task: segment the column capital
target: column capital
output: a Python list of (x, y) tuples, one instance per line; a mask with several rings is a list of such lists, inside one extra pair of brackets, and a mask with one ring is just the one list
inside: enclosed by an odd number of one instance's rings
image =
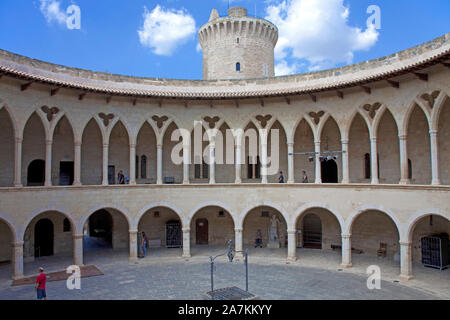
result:
[(321, 141), (319, 140), (317, 140), (315, 141), (314, 142), (315, 145), (320, 145), (321, 143)]
[(16, 143), (22, 143), (23, 141), (23, 137), (16, 137), (15, 140)]
[(109, 146), (109, 144), (107, 143), (103, 143), (103, 148), (108, 148)]
[(129, 147), (135, 149), (136, 148), (136, 144), (132, 144), (128, 145), (131, 146)]
[(377, 137), (375, 136), (376, 137), (371, 137), (370, 140), (372, 142), (377, 142)]
[(429, 132), (430, 136), (437, 136), (438, 134), (438, 130), (430, 130)]
[(53, 140), (46, 140), (46, 144), (47, 146), (51, 146), (53, 144)]
[(341, 144), (348, 144), (349, 143), (349, 139), (341, 139)]
[(411, 246), (412, 244), (412, 242), (400, 241), (399, 240), (399, 244), (402, 246)]
[(399, 140), (403, 141), (407, 141), (407, 135), (399, 135), (398, 138), (399, 136)]
[(352, 235), (350, 234), (341, 234), (341, 237), (344, 239), (350, 239)]
[(80, 141), (74, 141), (74, 147), (81, 147), (82, 146), (82, 142)]
[(11, 245), (16, 248), (17, 247), (23, 247), (24, 243), (23, 241), (18, 241), (20, 242), (12, 242)]
[(84, 235), (82, 234), (73, 234), (72, 237), (74, 240), (78, 240), (76, 239), (80, 240), (78, 239), (83, 239)]
[(158, 143), (157, 145), (157, 149), (162, 149), (163, 148), (163, 144), (162, 143)]
[(293, 235), (291, 234), (296, 234), (297, 232), (297, 230), (289, 229), (288, 228), (287, 233)]
[(234, 228), (235, 232), (243, 232), (243, 229), (241, 228), (235, 228), (235, 230)]
[(190, 228), (182, 228), (182, 232), (185, 233), (189, 233), (190, 232)]
[(287, 142), (287, 146), (289, 147), (293, 147), (294, 146), (294, 142)]
[(137, 234), (138, 232), (138, 230), (136, 229), (130, 229), (129, 232), (131, 234)]

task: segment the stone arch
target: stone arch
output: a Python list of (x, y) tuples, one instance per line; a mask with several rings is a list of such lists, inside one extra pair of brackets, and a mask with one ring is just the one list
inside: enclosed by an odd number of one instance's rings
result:
[(401, 241), (406, 242), (412, 242), (412, 238), (414, 230), (414, 229), (419, 221), (428, 216), (430, 216), (434, 215), (439, 216), (449, 221), (450, 223), (450, 214), (449, 214), (438, 209), (432, 208), (428, 209), (422, 210), (416, 212), (412, 215), (410, 217), (402, 230), (401, 237)]
[(439, 115), (437, 119), (436, 129), (438, 136), (438, 161), (440, 180), (441, 184), (446, 185), (450, 185), (450, 165), (449, 161), (450, 155), (450, 125), (449, 127), (450, 119), (450, 99), (446, 94), (443, 102), (440, 106)]
[[(191, 211), (188, 216), (190, 229), (191, 244), (201, 244), (225, 246), (230, 239), (234, 239), (236, 226), (236, 220), (232, 211), (230, 211), (229, 207), (218, 201), (207, 201), (200, 204)], [(213, 209), (218, 210), (216, 214), (210, 214)], [(222, 215), (218, 214), (222, 211)]]
[(103, 147), (104, 133), (102, 132), (102, 128), (95, 117), (93, 117), (88, 121), (84, 127), (81, 139), (81, 183), (84, 185), (101, 185), (103, 173)]
[[(183, 183), (183, 163), (177, 164), (172, 161), (172, 153), (175, 147), (176, 146), (183, 141), (183, 137), (181, 135), (178, 141), (171, 141), (171, 137), (174, 131), (180, 129), (176, 122), (172, 121), (167, 127), (162, 138), (162, 142), (163, 147), (162, 152), (163, 163), (162, 168), (162, 177), (163, 181), (166, 177), (174, 178), (174, 183)], [(182, 147), (179, 151), (180, 158), (182, 159)]]
[(412, 175), (411, 184), (430, 184), (431, 180), (431, 152), (429, 128), (429, 122), (425, 113), (420, 105), (415, 104), (409, 117), (410, 124), (408, 125), (407, 138), (408, 138), (407, 143), (408, 158), (411, 159), (412, 165)]
[(132, 217), (127, 209), (121, 206), (116, 205), (108, 203), (100, 205), (99, 205), (88, 210), (88, 214), (82, 217), (78, 226), (78, 230), (83, 230), (83, 228), (85, 224), (94, 213), (100, 210), (105, 209), (105, 210), (110, 209), (114, 210), (121, 214), (126, 220), (128, 224), (129, 230), (132, 225), (133, 222)]
[(18, 123), (10, 107), (6, 104), (1, 104), (0, 102), (0, 111), (5, 110), (11, 122), (14, 132), (14, 137), (22, 137), (23, 135), (23, 131), (20, 130), (19, 127)]
[(288, 223), (291, 222), (286, 210), (277, 204), (267, 200), (262, 200), (264, 201), (259, 201), (248, 206), (243, 210), (241, 212), (238, 219), (236, 220), (240, 223), (235, 227), (237, 228), (241, 228), (243, 227), (243, 223), (246, 217), (251, 210), (261, 207), (269, 207), (279, 212), (285, 220), (288, 227), (288, 229), (293, 226)]
[(14, 242), (19, 242), (24, 241), (19, 237), (19, 233), (16, 226), (14, 225), (13, 221), (7, 214), (1, 213), (0, 214), (0, 222), (1, 222), (5, 223), (8, 227), (10, 232), (11, 232), (12, 238)]
[[(414, 98), (409, 104), (406, 109), (406, 111), (404, 115), (403, 121), (401, 125), (400, 135), (406, 135), (408, 131), (412, 113), (416, 107), (420, 108), (427, 120), (428, 127), (430, 127), (430, 116), (428, 111), (424, 106), (422, 103), (418, 103), (417, 98)], [(422, 94), (426, 92), (423, 92), (416, 96), (419, 97)]]
[[(279, 120), (275, 120), (270, 126), (268, 135), (267, 140), (267, 154), (271, 161), (268, 165), (268, 174), (267, 178), (269, 183), (278, 183), (279, 173), (282, 170), (285, 182), (287, 182), (288, 176), (288, 159), (287, 138), (287, 134), (282, 124)], [(272, 138), (272, 134), (274, 129), (279, 130), (278, 137), (278, 141), (274, 140), (278, 145), (278, 160), (278, 167), (275, 167), (276, 163), (273, 161)]]
[(306, 115), (301, 115), (296, 121), (293, 127), (292, 131), (288, 137), (288, 142), (291, 142), (295, 143), (295, 138), (296, 132), (299, 126), (302, 121), (305, 121), (308, 126), (309, 124), (309, 127), (311, 131), (313, 134), (314, 136), (315, 129), (314, 125), (309, 117), (304, 116)]
[(363, 206), (357, 210), (353, 211), (345, 220), (343, 231), (344, 234), (352, 234), (351, 229), (352, 231), (352, 226), (357, 217), (364, 213), (368, 211), (378, 211), (383, 213), (389, 217), (394, 223), (396, 227), (400, 237), (402, 226), (400, 222), (393, 212), (390, 210), (386, 208), (381, 205), (367, 205)]
[[(321, 151), (342, 151), (341, 136), (341, 131), (337, 122), (330, 114), (327, 114), (325, 118), (321, 121), (320, 134), (319, 139), (321, 143)], [(330, 183), (332, 182), (337, 183), (342, 180), (342, 158), (341, 154), (337, 153), (333, 155), (323, 155), (326, 157), (334, 157), (336, 158), (325, 159), (321, 164), (322, 169), (322, 173), (321, 177), (323, 183)], [(336, 172), (336, 166), (338, 172)]]
[(382, 113), (379, 109), (376, 120), (374, 123), (374, 133), (377, 138), (377, 149), (379, 158), (378, 162), (379, 168), (379, 175), (380, 183), (385, 184), (383, 183), (395, 184), (399, 182), (400, 178), (400, 154), (398, 138), (399, 133), (397, 123), (393, 115), (388, 108), (384, 108)]
[[(156, 183), (157, 169), (157, 150), (158, 138), (150, 121), (145, 121), (139, 129), (136, 138), (136, 147), (135, 164), (136, 162), (135, 175), (136, 181), (138, 184), (147, 183)], [(145, 156), (147, 160), (144, 167), (143, 164), (143, 156)]]
[(430, 125), (431, 130), (438, 130), (438, 126), (441, 115), (442, 112), (445, 106), (448, 102), (450, 98), (449, 97), (446, 92), (442, 91), (441, 92), (437, 99), (436, 100), (434, 108), (432, 109), (431, 118), (431, 127)]
[[(298, 153), (303, 152), (315, 152), (315, 128), (311, 121), (309, 117), (304, 117), (296, 124), (293, 137), (294, 147), (294, 152)], [(294, 179), (296, 183), (302, 182), (302, 174), (301, 170), (305, 170), (308, 177), (308, 182), (315, 182), (315, 168), (314, 155), (312, 154), (310, 155), (294, 155)]]
[(75, 134), (73, 127), (66, 115), (62, 115), (58, 120), (54, 127), (52, 134), (53, 134), (52, 139), (53, 142), (52, 147), (52, 185), (72, 185), (74, 180), (74, 156)]
[(0, 144), (2, 147), (2, 152), (0, 152), (0, 187), (12, 187), (14, 184), (15, 153), (15, 129), (13, 121), (9, 112), (7, 108), (0, 107)]
[(93, 121), (94, 121), (98, 128), (101, 134), (102, 141), (102, 145), (106, 140), (106, 129), (102, 122), (99, 118), (98, 115), (92, 115), (92, 117), (88, 118), (88, 120), (82, 125), (81, 134), (81, 140), (87, 128), (91, 123)]
[(370, 140), (371, 136), (370, 129), (370, 124), (360, 111), (354, 113), (353, 117), (348, 128), (349, 129), (348, 134), (349, 144), (348, 148), (349, 170), (350, 182), (365, 183), (371, 181), (365, 174), (365, 154), (371, 155), (371, 151)]
[(46, 160), (46, 147), (47, 133), (46, 126), (41, 117), (36, 110), (28, 119), (23, 129), (22, 157), (22, 167), (21, 169), (22, 183), (25, 187), (27, 184), (27, 173), (28, 167), (31, 162), (35, 160)]
[(182, 224), (182, 228), (189, 225), (189, 221), (186, 218), (182, 213), (182, 211), (175, 206), (167, 202), (161, 201), (163, 202), (153, 202), (148, 204), (143, 208), (141, 209), (135, 219), (133, 219), (132, 223), (134, 223), (130, 226), (130, 230), (137, 230), (140, 221), (143, 216), (149, 211), (155, 208), (161, 207), (169, 209), (175, 213), (179, 218)]
[(290, 225), (294, 226), (295, 227), (303, 215), (312, 209), (318, 208), (321, 209), (325, 210), (331, 213), (337, 220), (339, 224), (341, 231), (345, 230), (344, 229), (345, 222), (343, 217), (337, 210), (333, 209), (330, 208), (327, 204), (323, 203), (318, 203), (314, 202), (312, 203), (308, 203), (304, 205), (297, 209), (293, 217), (292, 216), (292, 221), (290, 221)]
[(114, 178), (115, 180), (119, 171), (123, 171), (124, 177), (130, 177), (130, 142), (132, 138), (130, 136), (130, 132), (121, 120), (118, 120), (111, 128), (109, 135), (109, 149), (108, 166), (114, 166)]

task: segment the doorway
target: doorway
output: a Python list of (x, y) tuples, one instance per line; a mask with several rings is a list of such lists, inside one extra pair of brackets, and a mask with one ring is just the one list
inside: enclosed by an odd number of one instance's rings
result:
[(107, 211), (102, 209), (92, 214), (88, 221), (88, 236), (86, 245), (91, 249), (98, 248), (112, 248), (113, 220), (111, 214)]
[(115, 166), (111, 165), (109, 165), (108, 168), (108, 184), (112, 185), (115, 184)]
[(322, 249), (322, 226), (320, 218), (315, 214), (307, 214), (303, 219), (303, 247), (306, 248), (318, 249)]
[(180, 221), (175, 220), (171, 220), (166, 223), (166, 247), (169, 248), (178, 248), (182, 246), (182, 233)]
[(203, 218), (204, 219), (197, 219), (196, 222), (196, 244), (201, 245), (207, 245), (208, 243), (208, 220)]
[(35, 257), (50, 256), (54, 254), (54, 248), (53, 250), (54, 242), (54, 227), (52, 222), (48, 219), (41, 219), (35, 224), (34, 243)]
[(27, 172), (27, 186), (42, 186), (44, 185), (45, 177), (45, 161), (43, 160), (37, 159), (39, 160), (34, 160), (29, 164)]
[(338, 183), (338, 169), (335, 160), (331, 159), (327, 160), (326, 159), (321, 162), (321, 172), (322, 182), (325, 183)]
[(62, 186), (68, 186), (73, 184), (74, 178), (74, 162), (72, 161), (61, 161), (60, 164), (60, 170), (59, 185)]

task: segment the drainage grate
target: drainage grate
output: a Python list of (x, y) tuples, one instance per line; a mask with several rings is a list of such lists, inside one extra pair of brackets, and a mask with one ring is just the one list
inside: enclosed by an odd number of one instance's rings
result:
[(259, 299), (257, 296), (241, 289), (237, 287), (229, 287), (225, 288), (219, 289), (205, 293), (206, 294), (204, 295), (212, 300), (252, 300)]

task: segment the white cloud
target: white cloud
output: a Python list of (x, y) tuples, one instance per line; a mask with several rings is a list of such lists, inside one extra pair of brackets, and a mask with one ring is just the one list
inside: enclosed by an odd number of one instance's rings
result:
[(353, 63), (354, 51), (370, 49), (377, 41), (379, 34), (373, 26), (363, 30), (357, 27), (353, 27), (348, 24), (348, 19), (350, 12), (349, 8), (344, 6), (343, 0), (280, 0), (270, 1), (266, 10), (267, 14), (266, 18), (276, 24), (279, 30), (279, 39), (275, 51), (275, 56), (278, 63), (278, 71), (283, 72), (290, 71), (294, 66), (288, 66), (285, 60), (289, 58), (300, 59), (305, 59), (309, 62), (308, 69), (312, 71), (332, 67), (339, 63)]
[(144, 15), (144, 23), (142, 27), (138, 32), (140, 43), (144, 46), (151, 48), (154, 54), (170, 56), (175, 51), (177, 47), (183, 44), (191, 38), (192, 38), (196, 31), (196, 26), (194, 18), (190, 14), (183, 10), (164, 9), (157, 5), (150, 13), (145, 6)]
[(201, 43), (197, 43), (196, 47), (196, 51), (199, 53), (203, 52), (202, 51), (202, 48), (200, 44)]
[(51, 22), (55, 21), (60, 24), (65, 25), (68, 17), (66, 13), (62, 10), (60, 8), (60, 2), (55, 0), (40, 0), (40, 10), (46, 19), (48, 23), (53, 23)]
[(275, 66), (275, 74), (276, 76), (280, 76), (289, 75), (297, 73), (298, 68), (297, 64), (288, 65), (287, 61), (285, 60), (280, 60)]

